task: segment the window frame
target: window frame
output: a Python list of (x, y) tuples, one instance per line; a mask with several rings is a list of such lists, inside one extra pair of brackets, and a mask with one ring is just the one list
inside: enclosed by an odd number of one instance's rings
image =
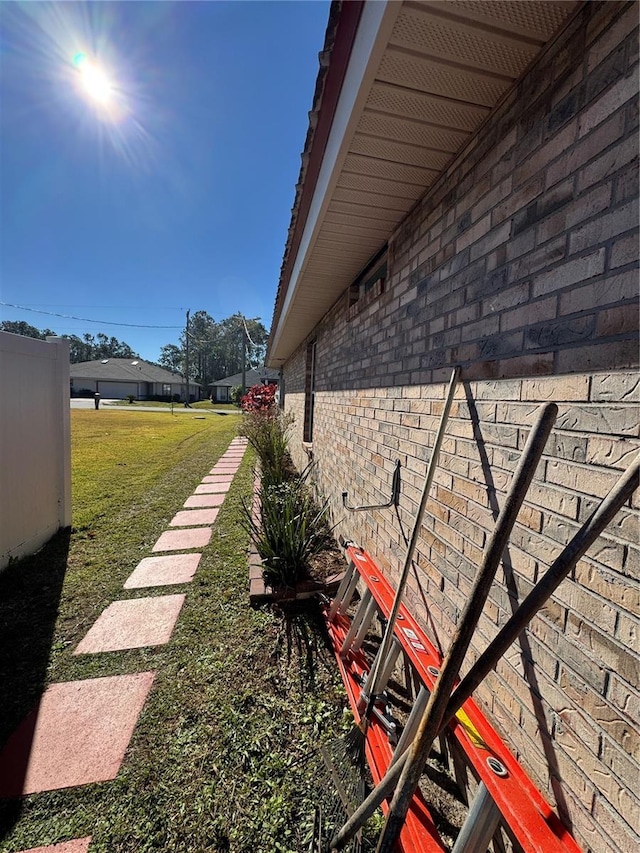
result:
[(315, 401), (315, 376), (317, 360), (317, 339), (314, 339), (307, 344), (306, 356), (305, 379), (304, 417), (303, 426), (303, 442), (306, 444), (311, 444), (313, 439), (314, 413)]
[(384, 293), (388, 270), (388, 244), (385, 244), (367, 264), (355, 279), (348, 289), (347, 308), (347, 321), (350, 321)]

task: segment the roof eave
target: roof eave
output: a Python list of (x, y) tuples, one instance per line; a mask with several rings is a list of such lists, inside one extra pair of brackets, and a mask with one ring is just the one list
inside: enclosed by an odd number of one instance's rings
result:
[[(274, 344), (274, 338), (280, 325), (283, 306), (290, 286), (293, 268), (307, 222), (334, 119), (362, 13), (365, 4), (364, 0), (333, 0), (326, 32), (323, 51), (319, 55), (320, 67), (316, 84), (312, 109), (309, 114), (310, 124), (301, 158), (302, 162), (292, 214), (292, 220), (286, 245), (267, 348), (265, 363), (269, 367), (279, 367), (283, 360), (271, 361), (271, 354)], [(380, 5), (387, 5), (385, 0)]]
[(433, 0), (405, 3), (386, 0), (362, 2), (357, 23), (351, 18), (349, 39), (342, 28), (342, 19), (355, 4), (347, 1), (332, 7), (327, 43), (335, 33), (328, 70), (320, 72), (275, 306), (266, 359), (269, 368), (281, 367), (304, 341), (375, 254), (386, 244), (406, 217), (476, 141), (482, 127), (512, 91), (580, 4), (577, 0), (538, 1), (524, 18), (515, 6), (496, 4), (487, 10), (480, 1), (468, 5), (464, 14)]

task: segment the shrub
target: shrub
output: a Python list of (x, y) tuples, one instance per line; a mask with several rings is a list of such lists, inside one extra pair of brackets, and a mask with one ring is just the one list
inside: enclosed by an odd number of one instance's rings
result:
[(136, 397), (134, 394), (130, 394), (126, 396), (127, 401), (128, 399), (129, 404), (133, 404), (134, 400), (135, 402)]
[(275, 396), (278, 388), (277, 384), (272, 384), (266, 385), (258, 384), (251, 387), (241, 399), (240, 404), (244, 412), (261, 411), (270, 411), (276, 408), (276, 401)]
[(229, 393), (229, 400), (237, 406), (240, 407), (242, 395), (242, 390), (243, 390), (241, 386), (233, 386)]
[(263, 563), (265, 579), (273, 585), (294, 586), (296, 582), (307, 575), (310, 559), (326, 546), (329, 536), (327, 521), (329, 505), (327, 500), (319, 508), (314, 500), (307, 482), (311, 469), (311, 464), (301, 473), (279, 484), (261, 485), (258, 495), (260, 503), (259, 518), (255, 520), (249, 508), (245, 506), (245, 523)]
[(260, 462), (262, 481), (264, 485), (279, 484), (286, 480), (293, 467), (290, 458), (288, 450), (288, 437), (287, 432), (294, 420), (292, 415), (282, 413), (276, 408), (245, 412), (239, 432), (246, 437), (256, 453)]

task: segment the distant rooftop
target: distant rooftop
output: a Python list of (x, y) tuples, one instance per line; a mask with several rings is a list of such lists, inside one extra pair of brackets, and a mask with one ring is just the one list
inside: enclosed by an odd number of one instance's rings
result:
[[(108, 358), (104, 359), (70, 364), (70, 378), (76, 378), (117, 381), (141, 381), (170, 384), (168, 383), (184, 382), (184, 377), (181, 373), (169, 371), (159, 366), (140, 359)], [(191, 381), (191, 385), (198, 384)]]

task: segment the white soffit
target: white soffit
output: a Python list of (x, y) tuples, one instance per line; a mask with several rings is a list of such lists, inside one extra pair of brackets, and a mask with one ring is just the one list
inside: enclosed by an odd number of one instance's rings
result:
[(493, 108), (580, 3), (543, 0), (438, 0), (375, 2), (368, 0), (363, 10), (319, 176), (289, 282), (281, 283), (282, 305), (269, 356), (272, 367), (282, 364), (294, 351), (474, 133)]

